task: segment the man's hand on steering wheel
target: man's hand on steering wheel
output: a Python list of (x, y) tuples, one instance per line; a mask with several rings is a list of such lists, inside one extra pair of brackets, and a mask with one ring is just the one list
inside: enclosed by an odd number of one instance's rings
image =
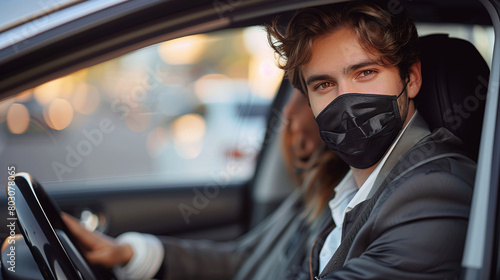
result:
[(88, 261), (93, 264), (97, 264), (110, 269), (116, 266), (121, 266), (126, 264), (132, 258), (133, 254), (132, 247), (128, 244), (119, 244), (112, 238), (99, 232), (90, 232), (75, 218), (67, 214), (63, 213), (62, 218), (70, 230), (82, 246), (83, 252)]

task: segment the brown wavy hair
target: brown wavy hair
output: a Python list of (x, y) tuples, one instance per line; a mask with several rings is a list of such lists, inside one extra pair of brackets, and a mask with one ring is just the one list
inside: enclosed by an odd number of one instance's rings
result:
[(305, 207), (303, 215), (310, 222), (317, 218), (334, 194), (334, 189), (349, 170), (349, 166), (333, 152), (327, 149), (325, 145), (319, 145), (306, 162), (297, 163), (297, 161), (292, 154), (292, 141), (288, 123), (283, 134), (283, 155), (289, 172), (300, 188), (302, 188)]
[(284, 70), (292, 85), (303, 93), (308, 94), (300, 67), (310, 61), (313, 41), (318, 38), (332, 33), (343, 28), (352, 28), (357, 36), (361, 45), (368, 53), (380, 56), (380, 62), (387, 66), (397, 66), (402, 79), (406, 79), (410, 67), (419, 60), (417, 51), (418, 35), (413, 21), (405, 9), (400, 9), (391, 13), (372, 3), (356, 1), (352, 2), (315, 7), (301, 9), (297, 11), (288, 24), (285, 35), (280, 32), (277, 17), (271, 25), (266, 25), (269, 43), (278, 55), (278, 67)]

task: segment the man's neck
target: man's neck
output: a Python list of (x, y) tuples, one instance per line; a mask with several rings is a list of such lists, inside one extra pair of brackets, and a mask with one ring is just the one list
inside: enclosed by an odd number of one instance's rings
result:
[(376, 164), (366, 169), (359, 169), (352, 167), (351, 168), (354, 179), (358, 188), (359, 189), (377, 166), (378, 166), (379, 163)]

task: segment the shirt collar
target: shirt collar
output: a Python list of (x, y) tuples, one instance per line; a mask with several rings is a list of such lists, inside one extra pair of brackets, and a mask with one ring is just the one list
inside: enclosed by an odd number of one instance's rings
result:
[(336, 225), (342, 225), (345, 213), (349, 212), (357, 205), (363, 201), (366, 200), (383, 165), (406, 130), (414, 120), (417, 113), (415, 112), (407, 124), (390, 147), (388, 151), (374, 170), (360, 188), (358, 189), (351, 170), (347, 173), (335, 189), (335, 195), (333, 199), (329, 201), (329, 208), (331, 209), (332, 217)]
[(334, 223), (338, 226), (342, 226), (343, 218), (345, 213), (344, 212), (349, 202), (354, 196), (358, 190), (357, 186), (355, 181), (351, 170), (349, 170), (342, 180), (335, 189), (335, 195), (333, 199), (329, 201), (329, 206)]

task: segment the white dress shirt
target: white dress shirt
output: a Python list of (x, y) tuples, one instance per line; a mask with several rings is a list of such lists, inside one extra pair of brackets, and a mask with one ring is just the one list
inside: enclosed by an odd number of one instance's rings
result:
[(120, 280), (125, 280), (150, 279), (156, 275), (162, 264), (164, 259), (164, 248), (160, 240), (156, 236), (148, 234), (133, 232), (126, 232), (117, 237), (117, 241), (119, 244), (126, 243), (131, 245), (133, 250), (133, 255), (130, 261), (123, 267), (119, 266), (114, 268), (115, 276)]

